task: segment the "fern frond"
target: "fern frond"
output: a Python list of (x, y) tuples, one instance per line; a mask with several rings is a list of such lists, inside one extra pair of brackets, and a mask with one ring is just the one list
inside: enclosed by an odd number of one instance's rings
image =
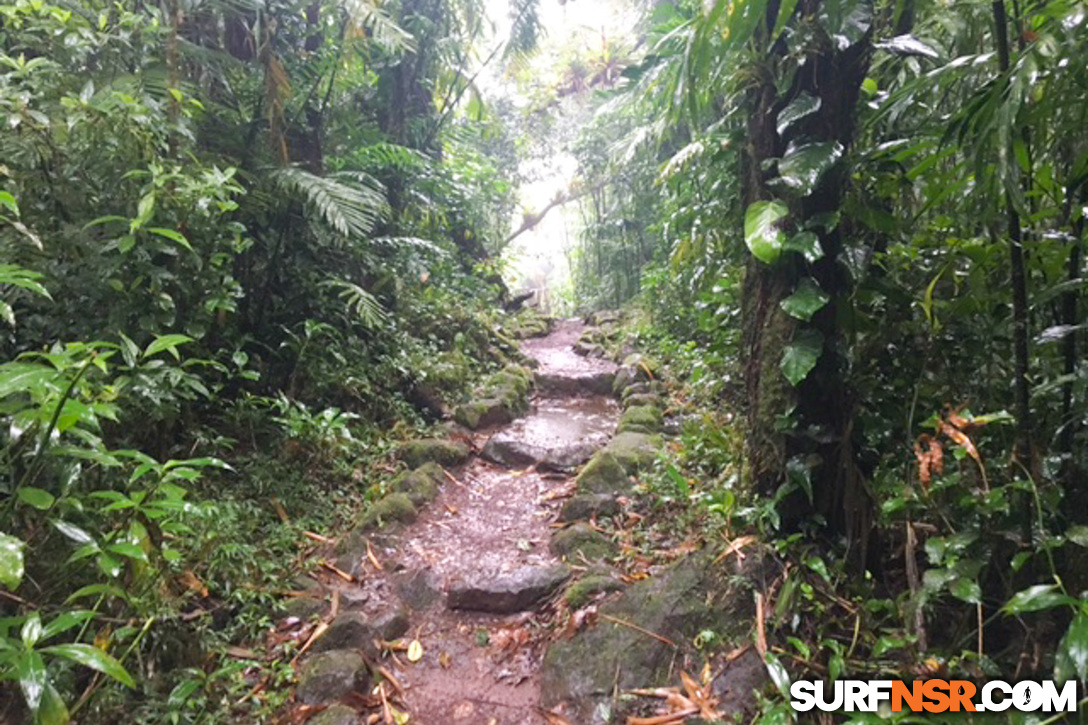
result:
[(422, 238), (405, 236), (386, 236), (373, 238), (371, 242), (376, 245), (381, 245), (400, 249), (409, 248), (434, 254), (442, 257), (448, 253), (433, 242)]
[(371, 330), (379, 328), (384, 324), (386, 317), (386, 312), (379, 302), (372, 294), (355, 283), (345, 280), (333, 278), (321, 283), (324, 286), (338, 291), (338, 295), (346, 304), (349, 310), (354, 313), (365, 328)]
[(287, 167), (273, 172), (273, 178), (276, 185), (286, 192), (301, 195), (307, 209), (313, 212), (328, 226), (344, 237), (352, 238), (365, 237), (372, 231), (375, 225), (386, 213), (388, 205), (381, 184), (368, 175), (360, 172), (343, 172), (327, 177), (321, 177), (297, 167)]

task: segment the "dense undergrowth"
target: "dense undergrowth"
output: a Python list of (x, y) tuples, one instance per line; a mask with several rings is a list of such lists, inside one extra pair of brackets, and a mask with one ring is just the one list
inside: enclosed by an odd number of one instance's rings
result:
[[(489, 256), (505, 231), (515, 188), (504, 127), (477, 114), (470, 124), (455, 108), (472, 89), (463, 64), (483, 29), (482, 20), (455, 2), (163, 4), (17, 1), (0, 5), (0, 313), (2, 317), (0, 385), (0, 720), (19, 722), (219, 722), (262, 719), (275, 711), (289, 687), (250, 699), (257, 663), (227, 655), (231, 646), (263, 636), (300, 569), (305, 530), (327, 530), (380, 494), (390, 447), (398, 438), (441, 417), (475, 379), (516, 352), (499, 325), (505, 289)], [(506, 55), (513, 58), (531, 42), (532, 17), (523, 18)], [(287, 662), (270, 664), (273, 686), (290, 676)]]
[[(667, 465), (659, 472), (660, 496), (697, 502), (696, 529), (758, 535), (778, 548), (790, 566), (767, 597), (767, 629), (777, 647), (768, 669), (798, 677), (955, 675), (1005, 679), (1087, 677), (1084, 478), (1083, 252), (1086, 151), (1078, 126), (1085, 52), (1084, 3), (971, 4), (907, 3), (674, 3), (659, 4), (645, 19), (645, 52), (630, 59), (623, 86), (610, 92), (579, 144), (589, 220), (575, 264), (575, 288), (587, 307), (631, 301), (643, 311), (635, 331), (684, 385), (676, 404), (696, 416)], [(781, 700), (767, 714), (783, 716)]]

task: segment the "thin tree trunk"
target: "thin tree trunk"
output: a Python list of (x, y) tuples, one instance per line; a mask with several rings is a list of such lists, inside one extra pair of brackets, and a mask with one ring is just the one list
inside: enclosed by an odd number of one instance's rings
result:
[[(1029, 331), (1026, 275), (1021, 221), (1010, 194), (1006, 191), (1005, 197), (1009, 242), (1010, 278), (1012, 289), (1013, 315), (1014, 377), (1014, 404), (1017, 421), (1016, 453), (1029, 472), (1034, 469), (1033, 429), (1030, 404), (1028, 335)], [(1007, 17), (1003, 0), (995, 0), (992, 4), (999, 64), (1002, 73), (1007, 72), (1010, 66), (1009, 44), (1007, 30)]]

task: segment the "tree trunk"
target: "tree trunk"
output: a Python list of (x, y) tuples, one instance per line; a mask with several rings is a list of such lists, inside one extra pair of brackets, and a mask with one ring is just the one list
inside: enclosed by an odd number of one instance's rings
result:
[[(744, 348), (748, 411), (747, 472), (756, 492), (773, 497), (790, 478), (801, 486), (783, 501), (778, 510), (784, 526), (790, 529), (818, 514), (834, 535), (845, 535), (851, 546), (851, 558), (857, 565), (868, 559), (868, 537), (872, 527), (872, 503), (854, 455), (854, 402), (849, 390), (847, 342), (841, 331), (839, 308), (849, 297), (854, 283), (845, 272), (839, 257), (843, 243), (839, 228), (817, 228), (823, 258), (809, 265), (797, 254), (787, 253), (771, 266), (752, 258), (748, 263), (744, 293)], [(766, 184), (767, 161), (782, 156), (791, 142), (837, 142), (847, 149), (853, 140), (858, 94), (869, 67), (871, 32), (843, 50), (826, 46), (807, 55), (789, 90), (780, 95), (771, 77), (751, 92), (746, 155), (743, 161), (742, 178), (745, 204), (773, 197)], [(802, 229), (814, 217), (839, 210), (850, 174), (842, 160), (826, 173), (809, 196), (790, 202), (789, 229)], [(822, 353), (813, 371), (794, 389), (779, 368), (784, 352), (802, 326), (820, 333), (824, 340)], [(832, 299), (809, 322), (801, 323), (785, 313), (780, 305), (804, 276), (811, 276)], [(803, 91), (821, 100), (819, 109), (780, 136), (776, 129), (777, 114)], [(806, 18), (816, 14), (822, 3), (813, 1), (801, 7)], [(812, 494), (811, 505), (799, 480), (807, 476)], [(783, 56), (790, 51), (780, 42), (770, 52)]]

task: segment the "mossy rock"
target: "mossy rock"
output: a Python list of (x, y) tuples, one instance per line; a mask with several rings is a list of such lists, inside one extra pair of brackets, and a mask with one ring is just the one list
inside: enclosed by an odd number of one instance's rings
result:
[(356, 692), (365, 692), (369, 690), (371, 675), (362, 655), (357, 652), (349, 650), (335, 650), (311, 657), (304, 663), (296, 693), (297, 699), (304, 705), (322, 705), (331, 704)]
[(338, 704), (326, 709), (307, 721), (307, 725), (357, 725), (360, 721), (358, 713), (353, 707), (341, 704)]
[(459, 423), (472, 430), (511, 423), (515, 418), (514, 412), (505, 400), (493, 397), (473, 400), (457, 407), (454, 412), (454, 419)]
[(662, 436), (632, 431), (626, 431), (617, 434), (603, 450), (612, 456), (625, 472), (633, 474), (639, 470), (651, 466), (664, 443)]
[(587, 523), (579, 522), (553, 533), (549, 547), (552, 554), (570, 560), (579, 560), (583, 558), (589, 561), (595, 561), (611, 557), (615, 554), (616, 548), (614, 543)]
[(621, 433), (631, 431), (643, 433), (659, 433), (663, 427), (663, 415), (661, 409), (648, 405), (630, 407), (623, 413), (618, 429)]
[(376, 529), (393, 522), (402, 523), (412, 523), (417, 517), (418, 513), (409, 495), (402, 493), (392, 493), (372, 504), (358, 521), (358, 528), (363, 531)]
[(654, 393), (639, 393), (630, 395), (624, 397), (623, 404), (625, 408), (648, 406), (652, 406), (658, 408), (664, 408), (664, 402), (662, 397)]
[(617, 516), (621, 511), (620, 506), (614, 495), (605, 493), (601, 494), (588, 493), (574, 495), (565, 502), (558, 516), (558, 522), (572, 522), (580, 520), (586, 520), (600, 516)]
[(587, 604), (599, 595), (623, 590), (627, 587), (623, 582), (608, 575), (590, 575), (576, 582), (569, 587), (566, 593), (566, 599), (568, 606), (572, 609), (579, 609)]
[(442, 466), (455, 466), (466, 461), (470, 454), (469, 446), (463, 442), (437, 438), (428, 438), (408, 441), (402, 444), (398, 452), (398, 457), (412, 468), (416, 468), (426, 463), (436, 463)]
[(392, 491), (407, 495), (415, 507), (419, 507), (434, 500), (438, 495), (441, 483), (445, 480), (445, 476), (440, 466), (433, 462), (428, 462), (412, 471), (400, 474), (392, 483)]
[(293, 596), (283, 601), (283, 610), (288, 617), (295, 617), (302, 620), (307, 620), (315, 616), (324, 614), (327, 610), (329, 605), (325, 599), (311, 596)]
[(650, 394), (663, 396), (667, 392), (664, 384), (659, 381), (658, 380), (639, 382), (629, 385), (623, 390), (622, 399), (625, 403), (630, 398), (636, 395), (643, 395)]
[(613, 494), (629, 492), (632, 487), (626, 470), (617, 457), (606, 451), (599, 451), (585, 466), (576, 478), (576, 487), (579, 493), (600, 494)]
[(546, 709), (566, 701), (568, 717), (574, 722), (592, 722), (594, 709), (601, 701), (610, 700), (615, 688), (623, 690), (639, 687), (666, 686), (672, 684), (677, 656), (695, 655), (690, 643), (698, 633), (709, 628), (733, 643), (747, 638), (754, 613), (753, 592), (765, 580), (773, 580), (780, 568), (773, 558), (760, 551), (747, 550), (744, 561), (732, 556), (715, 566), (716, 549), (689, 556), (652, 577), (628, 587), (621, 596), (601, 603), (599, 612), (675, 642), (680, 650), (633, 628), (602, 618), (570, 639), (559, 640), (551, 644), (543, 660), (541, 672), (541, 701)]

